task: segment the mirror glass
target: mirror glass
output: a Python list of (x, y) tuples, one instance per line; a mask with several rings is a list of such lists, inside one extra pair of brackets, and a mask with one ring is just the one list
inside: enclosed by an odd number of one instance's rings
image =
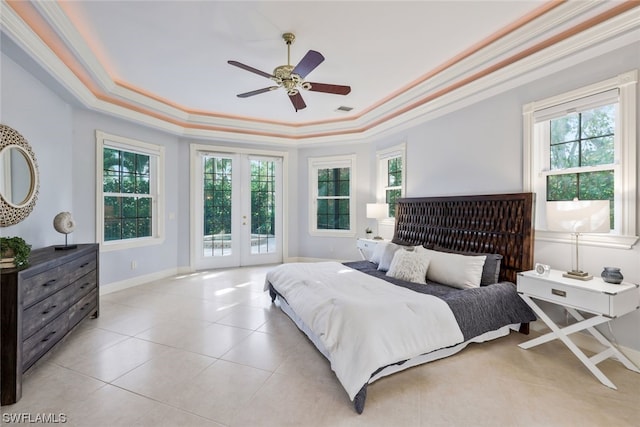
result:
[(35, 155), (30, 145), (18, 131), (4, 124), (0, 124), (0, 227), (7, 227), (23, 221), (33, 210), (38, 197), (39, 189), (38, 167)]
[(21, 147), (15, 146), (7, 146), (0, 153), (0, 178), (2, 181), (0, 184), (0, 193), (5, 200), (17, 207), (22, 207), (29, 201), (34, 187), (34, 168), (27, 153)]

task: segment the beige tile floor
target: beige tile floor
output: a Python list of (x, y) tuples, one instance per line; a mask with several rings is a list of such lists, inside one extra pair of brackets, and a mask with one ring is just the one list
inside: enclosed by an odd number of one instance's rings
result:
[(561, 343), (554, 342), (526, 351), (516, 345), (528, 338), (515, 333), (490, 343), (470, 346), (460, 354), (387, 377), (369, 386), (364, 414), (356, 414), (350, 401), (322, 356), (262, 291), (266, 266), (206, 272), (167, 279), (102, 296), (100, 318), (86, 321), (65, 342), (25, 377), (22, 399), (16, 404), (2, 407), (3, 424), (14, 414), (62, 414), (68, 426), (510, 426), (640, 426), (640, 375), (630, 372), (613, 360), (599, 365), (619, 388), (617, 392), (601, 385)]

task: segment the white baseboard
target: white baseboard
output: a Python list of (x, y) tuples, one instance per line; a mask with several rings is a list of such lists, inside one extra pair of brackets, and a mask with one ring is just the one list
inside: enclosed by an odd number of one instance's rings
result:
[(156, 272), (150, 274), (138, 276), (128, 279), (99, 286), (99, 291), (100, 295), (104, 295), (126, 289), (148, 283), (153, 281), (162, 279), (180, 274), (190, 270), (183, 268), (173, 268), (167, 270)]
[[(587, 333), (578, 332), (570, 335), (571, 340), (580, 348), (587, 351), (598, 353), (605, 349), (594, 337)], [(616, 347), (621, 352), (638, 367), (640, 367), (640, 351), (620, 345)], [(542, 321), (538, 321), (530, 323), (531, 330), (541, 333), (549, 332), (548, 328)]]

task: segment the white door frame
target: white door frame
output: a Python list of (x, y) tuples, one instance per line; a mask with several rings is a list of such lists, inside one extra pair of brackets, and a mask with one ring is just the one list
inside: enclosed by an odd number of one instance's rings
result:
[(282, 209), (282, 233), (281, 237), (282, 255), (283, 260), (288, 258), (288, 231), (286, 225), (288, 222), (288, 211), (289, 198), (288, 183), (288, 152), (232, 147), (219, 146), (191, 143), (190, 148), (190, 236), (189, 242), (190, 252), (190, 270), (195, 272), (198, 266), (196, 262), (198, 258), (196, 244), (197, 234), (201, 228), (198, 224), (199, 215), (197, 211), (197, 206), (202, 204), (198, 202), (202, 195), (198, 191), (200, 187), (198, 180), (201, 179), (199, 172), (201, 168), (198, 162), (201, 160), (200, 153), (204, 152), (213, 154), (232, 155), (244, 154), (252, 156), (278, 157), (282, 158), (282, 193), (281, 197)]

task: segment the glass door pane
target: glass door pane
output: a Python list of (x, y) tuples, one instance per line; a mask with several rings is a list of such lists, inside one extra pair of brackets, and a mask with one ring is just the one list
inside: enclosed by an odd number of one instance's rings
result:
[(274, 253), (276, 249), (276, 168), (275, 161), (271, 160), (250, 160), (251, 182), (251, 233), (250, 240), (251, 254), (257, 254)]
[(212, 156), (203, 156), (203, 220), (202, 257), (218, 257), (229, 256), (233, 255), (232, 238), (232, 205), (233, 163), (231, 158)]

